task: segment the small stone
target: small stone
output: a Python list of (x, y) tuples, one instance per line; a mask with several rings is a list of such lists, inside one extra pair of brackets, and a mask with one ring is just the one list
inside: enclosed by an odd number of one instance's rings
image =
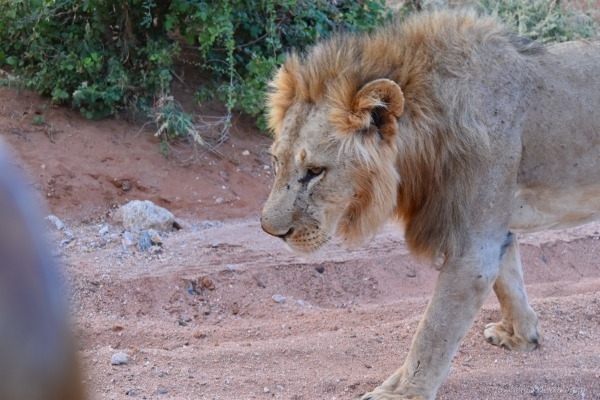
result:
[(233, 315), (235, 315), (239, 314), (240, 309), (238, 303), (236, 302), (234, 302), (231, 310)]
[(417, 276), (416, 272), (414, 271), (410, 271), (405, 275), (408, 277), (413, 278)]
[(191, 295), (195, 295), (198, 294), (196, 287), (197, 283), (193, 280), (186, 280), (185, 283), (186, 287), (186, 291)]
[(48, 215), (45, 219), (50, 222), (51, 225), (55, 227), (54, 228), (58, 230), (62, 230), (65, 229), (66, 226), (65, 225), (59, 218), (54, 215)]
[(137, 247), (139, 251), (143, 253), (148, 251), (152, 245), (151, 237), (149, 231), (142, 231), (138, 237), (137, 242)]
[(207, 337), (206, 333), (205, 333), (201, 331), (196, 331), (193, 333), (193, 337), (197, 339), (202, 339)]
[(276, 302), (277, 303), (284, 303), (286, 299), (285, 298), (284, 296), (279, 294), (276, 294), (272, 296), (272, 300)]
[(128, 247), (133, 245), (135, 242), (134, 238), (131, 232), (127, 231), (126, 230), (123, 234), (123, 236), (122, 243), (124, 247)]
[(120, 325), (114, 324), (116, 325), (113, 325), (111, 329), (115, 332), (119, 332), (124, 330), (124, 327)]
[(263, 389), (264, 393), (269, 393), (270, 391), (271, 390), (267, 387), (266, 387)]
[(158, 233), (154, 233), (151, 237), (150, 239), (153, 244), (158, 245), (162, 245), (163, 241), (162, 237)]
[(111, 364), (114, 365), (118, 365), (127, 364), (129, 360), (129, 356), (126, 353), (120, 352), (113, 354), (111, 358)]
[(320, 265), (318, 266), (316, 266), (315, 269), (317, 272), (321, 274), (324, 273), (325, 269), (324, 266)]
[(214, 282), (209, 278), (208, 277), (204, 277), (201, 279), (201, 283), (204, 288), (206, 288), (210, 290), (214, 290), (215, 288)]
[(104, 225), (98, 232), (99, 235), (102, 236), (106, 235), (109, 231), (109, 227), (108, 225)]
[(213, 228), (218, 226), (219, 225), (218, 222), (207, 220), (205, 221), (203, 221), (202, 224), (204, 227), (205, 228)]
[(162, 248), (162, 247), (153, 245), (155, 246), (151, 246), (148, 250), (148, 253), (152, 255), (154, 255), (161, 254), (163, 249)]
[(227, 263), (226, 268), (229, 272), (235, 272), (237, 270), (237, 266), (234, 264), (228, 264)]
[(127, 191), (131, 190), (132, 186), (131, 181), (127, 179), (125, 179), (121, 181), (121, 187), (123, 191)]
[(250, 155), (250, 152), (248, 150), (244, 150), (242, 153), (242, 155), (246, 156)]

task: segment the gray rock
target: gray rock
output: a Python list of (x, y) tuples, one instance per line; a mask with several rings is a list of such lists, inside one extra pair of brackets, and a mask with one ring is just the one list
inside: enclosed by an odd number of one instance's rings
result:
[(283, 303), (285, 302), (285, 298), (284, 296), (279, 294), (276, 294), (272, 296), (273, 301), (275, 301), (277, 303)]
[(172, 231), (175, 225), (175, 217), (171, 212), (164, 208), (156, 205), (150, 201), (133, 200), (119, 208), (115, 213), (113, 218), (116, 222), (120, 222), (126, 230), (137, 230), (154, 229), (168, 232)]
[(150, 251), (151, 254), (159, 254), (162, 250), (163, 239), (169, 236), (168, 234), (151, 229), (147, 230), (140, 232), (137, 241), (137, 247), (140, 252), (146, 252)]
[(60, 230), (61, 230), (65, 229), (66, 225), (57, 217), (54, 215), (49, 215), (45, 217), (45, 219), (50, 222), (50, 225), (55, 227), (55, 229)]
[(131, 246), (135, 244), (135, 240), (131, 232), (127, 231), (126, 230), (123, 234), (122, 245), (125, 247)]
[(129, 360), (129, 356), (126, 353), (120, 352), (113, 354), (111, 358), (111, 365), (118, 365), (127, 364)]
[(98, 232), (99, 235), (102, 236), (106, 235), (109, 231), (109, 227), (108, 225), (104, 225)]
[(152, 238), (150, 231), (144, 230), (146, 231), (142, 231), (138, 237), (137, 242), (137, 247), (140, 252), (147, 252), (153, 245), (151, 238)]

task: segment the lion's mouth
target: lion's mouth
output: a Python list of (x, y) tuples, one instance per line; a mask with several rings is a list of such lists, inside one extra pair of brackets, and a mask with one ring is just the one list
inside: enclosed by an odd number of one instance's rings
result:
[(290, 231), (281, 237), (293, 252), (304, 254), (311, 254), (316, 252), (331, 240), (331, 236), (321, 230), (315, 229), (297, 229), (291, 228)]

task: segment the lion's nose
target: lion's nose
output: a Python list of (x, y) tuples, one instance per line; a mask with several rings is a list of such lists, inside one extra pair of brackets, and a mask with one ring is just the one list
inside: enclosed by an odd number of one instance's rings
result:
[(284, 232), (283, 230), (279, 230), (269, 225), (267, 220), (265, 218), (261, 219), (261, 226), (263, 230), (267, 233), (271, 235), (279, 238), (284, 239), (292, 235), (294, 230), (294, 228), (293, 227), (288, 229)]

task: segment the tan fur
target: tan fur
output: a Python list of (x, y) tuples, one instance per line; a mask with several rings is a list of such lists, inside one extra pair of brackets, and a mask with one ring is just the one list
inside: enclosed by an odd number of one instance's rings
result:
[[(501, 302), (503, 321), (488, 326), (484, 336), (492, 343), (516, 349), (534, 349), (537, 343), (537, 318), (527, 303), (514, 232), (565, 226), (594, 219), (600, 215), (598, 160), (600, 152), (600, 88), (595, 77), (600, 76), (600, 48), (597, 42), (577, 42), (545, 48), (516, 36), (494, 18), (482, 17), (471, 11), (445, 11), (413, 17), (404, 23), (394, 23), (370, 35), (338, 35), (316, 45), (305, 54), (291, 54), (271, 82), (269, 123), (276, 137), (271, 149), (276, 171), (275, 184), (263, 211), (262, 226), (266, 232), (281, 237), (294, 251), (311, 252), (320, 248), (335, 234), (352, 244), (372, 237), (388, 218), (403, 223), (407, 242), (413, 253), (433, 260), (443, 258), (436, 290), (413, 342), (404, 366), (365, 399), (433, 398), (448, 370), (453, 353), (492, 286)], [(565, 198), (574, 200), (571, 211), (557, 203)]]

